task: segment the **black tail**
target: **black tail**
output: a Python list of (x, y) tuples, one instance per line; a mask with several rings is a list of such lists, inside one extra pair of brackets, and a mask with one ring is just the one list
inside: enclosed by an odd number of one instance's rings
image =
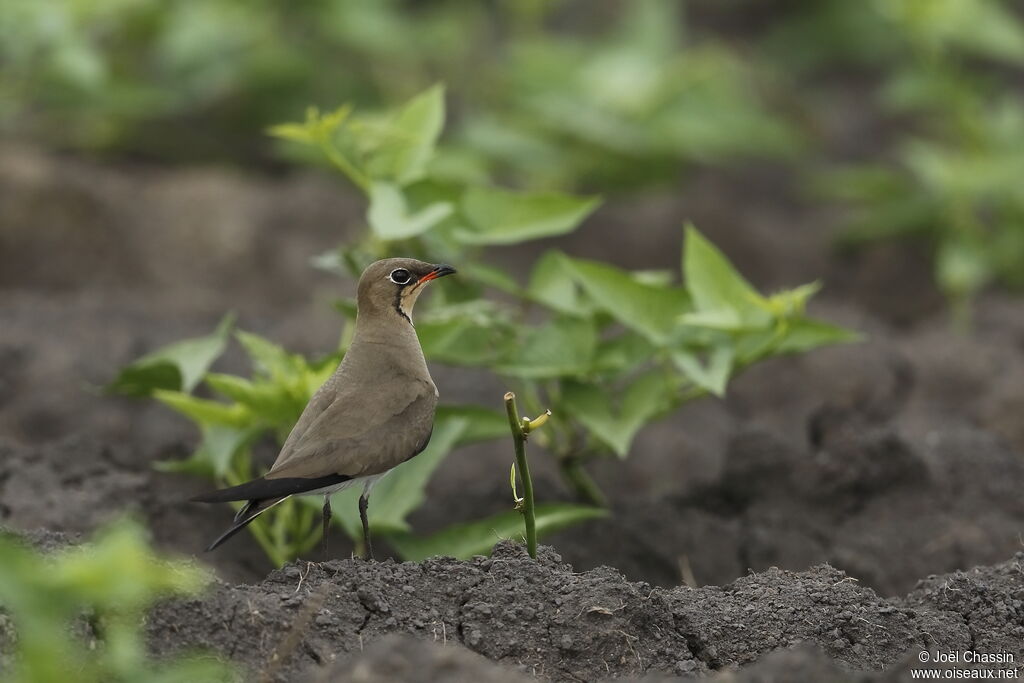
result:
[(235, 516), (233, 525), (207, 547), (206, 552), (212, 551), (235, 535), (261, 514), (267, 510), (288, 498), (288, 495), (277, 499), (250, 500)]
[(235, 486), (195, 496), (189, 500), (196, 502), (216, 503), (248, 500), (247, 504), (241, 508), (234, 518), (234, 524), (207, 548), (208, 553), (231, 538), (263, 512), (291, 496), (332, 486), (351, 479), (348, 475), (332, 474), (315, 478), (271, 478), (263, 477)]
[(239, 485), (198, 495), (189, 500), (195, 502), (216, 503), (246, 500), (259, 500), (285, 497), (299, 494), (335, 485), (351, 479), (349, 475), (332, 474), (321, 477), (313, 478), (294, 477), (290, 478), (273, 478), (261, 477)]

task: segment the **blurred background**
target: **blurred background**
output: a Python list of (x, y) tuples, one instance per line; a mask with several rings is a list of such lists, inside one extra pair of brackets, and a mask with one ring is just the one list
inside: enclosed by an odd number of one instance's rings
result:
[[(161, 544), (188, 553), (202, 547), (214, 515), (179, 504), (189, 485), (151, 470), (151, 461), (188, 455), (197, 438), (191, 425), (158, 405), (96, 395), (122, 365), (166, 343), (208, 333), (227, 310), (236, 311), (240, 325), (298, 353), (321, 355), (336, 348), (342, 320), (331, 304), (354, 284), (315, 258), (359, 239), (366, 231), (366, 199), (320, 157), (267, 134), (268, 128), (349, 103), (364, 113), (392, 108), (442, 82), (447, 119), (430, 171), (434, 178), (603, 196), (603, 205), (571, 234), (525, 245), (488, 248), (483, 259), (523, 278), (544, 247), (633, 269), (678, 271), (684, 221), (693, 221), (763, 293), (818, 280), (825, 286), (812, 308), (818, 316), (865, 333), (869, 341), (761, 365), (739, 379), (723, 400), (704, 399), (641, 432), (626, 463), (604, 461), (595, 467), (617, 513), (600, 534), (568, 532), (555, 542), (581, 568), (606, 562), (648, 581), (719, 583), (772, 563), (799, 569), (829, 559), (886, 593), (906, 590), (918, 576), (1005, 558), (1019, 544), (1022, 431), (1024, 322), (1016, 292), (1024, 281), (1024, 12), (1001, 0), (493, 0), (486, 2), (367, 0), (48, 0), (5, 0), (0, 17), (0, 442), (9, 466), (0, 482), (0, 521), (16, 526), (85, 532), (123, 506), (141, 506)], [(463, 492), (443, 513), (465, 518), (507, 507), (507, 448), (480, 447), (446, 461), (431, 484), (432, 499)], [(434, 375), (446, 399), (498, 405), (504, 387), (486, 373), (440, 367)], [(844, 489), (854, 500), (788, 499), (802, 468), (833, 459), (868, 463), (854, 475), (837, 474), (817, 491)], [(212, 558), (229, 577), (261, 577), (267, 566), (254, 544), (238, 541), (232, 554)], [(557, 476), (540, 462), (537, 475), (542, 495), (559, 496)], [(426, 509), (413, 518), (416, 528), (439, 528), (442, 511)], [(241, 371), (247, 363), (236, 348), (217, 367)], [(928, 520), (930, 545), (912, 532)]]

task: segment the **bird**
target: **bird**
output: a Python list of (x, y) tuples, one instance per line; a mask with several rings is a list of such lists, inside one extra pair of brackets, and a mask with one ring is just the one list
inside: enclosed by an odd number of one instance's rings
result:
[(210, 552), (231, 538), (265, 511), (295, 495), (324, 495), (323, 529), (326, 536), (331, 514), (330, 495), (352, 485), (363, 484), (359, 505), (366, 559), (373, 558), (367, 514), (369, 494), (375, 482), (390, 470), (424, 451), (430, 439), (439, 394), (430, 374), (412, 320), (414, 304), (429, 282), (457, 271), (448, 264), (433, 264), (410, 258), (388, 258), (366, 266), (358, 282), (355, 330), (352, 340), (337, 369), (312, 396), (267, 473), (246, 483), (194, 496), (191, 501), (206, 503), (247, 501), (234, 517), (233, 524), (206, 548)]

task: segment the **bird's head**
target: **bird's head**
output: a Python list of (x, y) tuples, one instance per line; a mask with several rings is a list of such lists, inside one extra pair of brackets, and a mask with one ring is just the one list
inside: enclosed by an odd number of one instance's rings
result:
[(433, 264), (409, 258), (392, 258), (375, 262), (366, 268), (360, 278), (358, 288), (358, 307), (361, 312), (375, 311), (379, 315), (398, 315), (411, 323), (414, 304), (419, 295), (430, 281), (456, 272), (454, 268), (445, 264)]

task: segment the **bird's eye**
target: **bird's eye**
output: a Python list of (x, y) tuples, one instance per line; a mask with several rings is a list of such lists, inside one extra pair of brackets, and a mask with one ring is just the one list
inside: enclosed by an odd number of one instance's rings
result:
[(396, 284), (403, 285), (407, 284), (411, 278), (410, 272), (405, 269), (399, 268), (390, 273), (389, 279)]

